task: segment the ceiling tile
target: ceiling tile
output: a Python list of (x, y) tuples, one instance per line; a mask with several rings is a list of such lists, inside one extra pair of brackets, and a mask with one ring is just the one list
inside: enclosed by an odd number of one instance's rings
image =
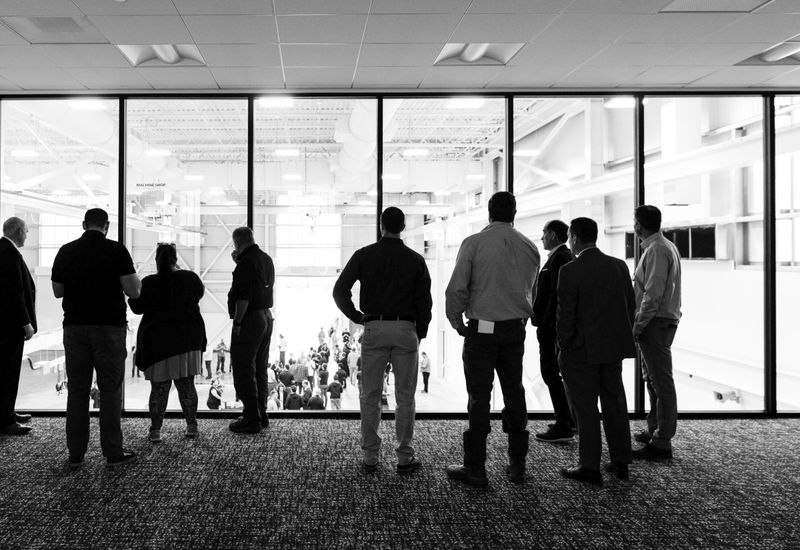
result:
[(394, 66), (378, 67), (364, 67), (360, 66), (357, 71), (354, 82), (354, 87), (377, 88), (416, 88), (431, 68), (428, 67), (398, 67)]
[(800, 3), (795, 0), (773, 0), (757, 10), (757, 14), (782, 13), (789, 14), (790, 13), (800, 14)]
[(454, 66), (440, 67), (436, 66), (431, 68), (421, 83), (421, 88), (462, 88), (466, 87), (477, 88), (481, 88), (485, 86), (502, 72), (503, 66), (480, 66), (452, 67)]
[(526, 42), (546, 28), (553, 20), (555, 16), (550, 14), (468, 14), (463, 17), (452, 36), (446, 41), (461, 43), (501, 43)]
[(57, 67), (58, 65), (41, 51), (36, 49), (31, 45), (10, 45), (0, 48), (0, 68), (23, 68), (27, 67), (34, 68)]
[(637, 65), (642, 66), (657, 65), (667, 59), (677, 51), (685, 47), (684, 44), (671, 44), (663, 43), (653, 44), (631, 43), (620, 43), (611, 45), (588, 60), (585, 65), (600, 66), (614, 66)]
[(183, 15), (213, 15), (217, 14), (226, 15), (269, 15), (273, 14), (272, 5), (271, 1), (259, 0), (173, 0), (179, 12)]
[(360, 66), (388, 67), (393, 66), (399, 67), (412, 66), (432, 66), (442, 49), (442, 44), (372, 44), (364, 43), (358, 61)]
[(773, 45), (797, 36), (800, 31), (800, 14), (751, 14), (740, 17), (737, 21), (714, 33), (710, 34), (707, 41), (736, 43), (749, 42), (769, 42)]
[(66, 70), (58, 68), (51, 68), (46, 71), (36, 68), (3, 68), (0, 71), (0, 76), (12, 82), (25, 90), (48, 90), (69, 91), (84, 90), (87, 88), (68, 73)]
[(8, 91), (12, 91), (20, 90), (20, 87), (8, 80), (0, 76), (0, 90)]
[(90, 89), (95, 90), (116, 90), (120, 89), (129, 90), (148, 90), (153, 88), (139, 73), (135, 68), (122, 69), (118, 68), (72, 68), (67, 71), (85, 86)]
[[(693, 13), (689, 14), (677, 13), (670, 13), (642, 17), (636, 26), (631, 28), (621, 39), (625, 42), (658, 43), (662, 42), (673, 43), (683, 42), (688, 43), (700, 43), (712, 41), (710, 37), (716, 32), (742, 17), (742, 14), (720, 13), (711, 14), (707, 13)], [(728, 42), (737, 42), (746, 40), (731, 40)]]
[(460, 15), (440, 14), (430, 15), (370, 15), (364, 42), (377, 43), (438, 43), (445, 44), (460, 20)]
[(49, 17), (68, 16), (79, 16), (83, 14), (71, 0), (0, 0), (0, 16), (4, 17), (11, 16), (45, 16)]
[(172, 0), (139, 0), (126, 2), (122, 2), (103, 0), (73, 0), (74, 4), (86, 15), (179, 15)]
[(763, 85), (768, 86), (775, 86), (795, 88), (800, 87), (800, 69), (795, 69), (764, 82)]
[(715, 43), (706, 43), (704, 44), (688, 44), (672, 53), (669, 58), (663, 60), (662, 64), (682, 66), (719, 66), (732, 65), (763, 51), (775, 45), (771, 43), (747, 43), (737, 44)]
[(469, 7), (468, 13), (559, 13), (563, 11), (567, 5), (563, 0), (506, 0), (502, 1), (494, 0), (473, 0)]
[(740, 87), (759, 86), (770, 80), (790, 72), (796, 70), (796, 67), (788, 66), (745, 66), (729, 67), (721, 69), (705, 77), (697, 79), (690, 84), (691, 87)]
[(628, 82), (648, 68), (646, 67), (580, 67), (557, 82), (554, 86), (559, 88), (580, 87), (614, 87), (621, 86)]
[(312, 68), (285, 68), (286, 88), (305, 88), (309, 87), (332, 88), (348, 88), (352, 85), (353, 68), (330, 68), (326, 69)]
[(192, 39), (181, 17), (177, 16), (91, 16), (90, 20), (108, 39), (112, 44), (180, 44), (191, 43)]
[(533, 70), (527, 67), (521, 66), (506, 67), (489, 83), (487, 87), (492, 88), (515, 88), (538, 87), (549, 87), (561, 79), (574, 70), (575, 66), (567, 66), (547, 65), (549, 66), (540, 67)]
[(625, 84), (648, 86), (663, 86), (686, 85), (700, 78), (707, 76), (716, 69), (706, 66), (673, 66), (669, 67), (657, 67), (648, 69)]
[(563, 67), (568, 66), (577, 67), (610, 46), (607, 44), (598, 45), (591, 43), (582, 43), (578, 42), (567, 45), (560, 43), (549, 43), (539, 39), (529, 44), (509, 61), (508, 66), (530, 66), (536, 68), (551, 66)]
[(198, 47), (208, 67), (280, 67), (280, 53), (277, 44), (203, 44)]
[(156, 89), (162, 88), (167, 89), (192, 89), (209, 90), (218, 88), (217, 84), (208, 68), (204, 67), (171, 67), (159, 68), (143, 67), (137, 69), (143, 78)]
[(106, 44), (66, 44), (62, 45), (35, 45), (31, 47), (53, 61), (57, 66), (66, 67), (109, 67), (128, 68), (132, 66), (120, 51), (115, 46)]
[(242, 15), (231, 15), (229, 16), (184, 16), (183, 18), (196, 44), (243, 44), (266, 43), (278, 43), (274, 16)]
[(617, 40), (632, 29), (638, 27), (647, 16), (627, 14), (567, 14), (558, 16), (547, 28), (535, 37), (535, 41), (545, 44), (553, 43), (558, 44), (609, 44)]
[(4, 45), (17, 44), (23, 45), (28, 44), (28, 42), (0, 22), (0, 45)]
[(654, 14), (664, 7), (672, 2), (672, 0), (575, 0), (566, 8), (566, 12), (599, 13), (623, 14), (630, 13), (649, 13)]
[(276, 13), (280, 15), (313, 14), (369, 14), (370, 0), (275, 0)]
[(433, 13), (452, 13), (463, 14), (470, 3), (471, 0), (373, 0), (371, 13), (378, 14)]
[(324, 43), (360, 43), (367, 19), (366, 15), (292, 15), (288, 16), (277, 16), (279, 33), (281, 43), (301, 43), (305, 44)]
[(281, 50), (284, 67), (326, 67), (345, 66), (354, 67), (359, 53), (359, 45), (352, 44), (281, 44)]
[(211, 68), (211, 72), (218, 85), (222, 88), (232, 89), (255, 88), (284, 88), (284, 83), (282, 70), (278, 67), (238, 67), (236, 68)]

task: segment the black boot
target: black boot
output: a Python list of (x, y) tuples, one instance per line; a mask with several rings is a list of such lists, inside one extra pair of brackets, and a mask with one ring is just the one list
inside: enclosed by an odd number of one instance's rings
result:
[(449, 478), (477, 487), (485, 487), (489, 484), (485, 469), (486, 453), (486, 434), (465, 431), (463, 435), (464, 459), (464, 465), (452, 465), (447, 467), (447, 474)]
[(529, 442), (529, 433), (527, 430), (521, 433), (508, 433), (509, 445), (508, 453), (509, 457), (509, 464), (506, 470), (509, 480), (516, 484), (524, 483), (525, 479), (525, 465)]

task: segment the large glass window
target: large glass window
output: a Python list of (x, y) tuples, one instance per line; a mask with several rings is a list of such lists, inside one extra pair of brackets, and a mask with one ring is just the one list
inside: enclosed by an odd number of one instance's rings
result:
[[(515, 98), (514, 103), (514, 191), (519, 205), (515, 227), (536, 242), (540, 251), (542, 265), (546, 261), (548, 253), (541, 240), (543, 227), (548, 221), (558, 219), (567, 224), (576, 217), (590, 217), (598, 223), (598, 247), (607, 254), (625, 259), (625, 229), (630, 226), (633, 201), (633, 98)], [(541, 377), (538, 342), (535, 329), (529, 325), (524, 356), (524, 382), (529, 410), (553, 410), (548, 389)], [(630, 359), (623, 362), (623, 377), (629, 408), (633, 409), (634, 362)], [(633, 263), (629, 260), (629, 267), (633, 272)]]
[(763, 410), (763, 148), (762, 103), (760, 97), (650, 97), (645, 107), (646, 203), (659, 207), (663, 215), (662, 228), (665, 235), (676, 242), (682, 257), (682, 316), (672, 349), (679, 410)]
[(65, 409), (66, 393), (62, 329), (63, 314), (60, 301), (53, 297), (50, 279), (52, 262), (60, 246), (82, 235), (81, 225), (86, 209), (101, 207), (109, 213), (112, 222), (107, 238), (117, 240), (118, 138), (118, 101), (82, 98), (50, 100), (3, 100), (0, 122), (2, 147), (0, 154), (0, 219), (16, 216), (25, 220), (29, 229), (28, 239), (21, 251), (35, 281), (37, 293), (38, 334), (25, 344), (17, 407), (21, 409)]
[[(217, 376), (217, 360), (210, 352), (221, 342), (229, 345), (230, 325), (227, 309), (227, 296), (234, 264), (230, 256), (232, 247), (231, 234), (236, 227), (246, 225), (247, 149), (247, 101), (240, 99), (137, 99), (127, 101), (126, 243), (141, 277), (155, 273), (155, 248), (160, 241), (176, 244), (179, 267), (197, 272), (205, 286), (205, 294), (200, 304), (209, 343), (205, 359), (213, 362), (211, 376)], [(129, 312), (129, 334), (125, 392), (125, 409), (147, 409), (150, 386), (133, 366), (132, 350), (140, 317)], [(225, 359), (223, 399), (235, 405), (229, 357)], [(204, 411), (210, 384), (207, 371), (197, 381), (200, 409)], [(168, 407), (180, 410), (177, 394), (173, 390)]]

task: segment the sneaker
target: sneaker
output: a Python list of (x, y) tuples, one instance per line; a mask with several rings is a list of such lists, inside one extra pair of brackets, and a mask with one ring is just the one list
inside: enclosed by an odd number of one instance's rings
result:
[(401, 475), (413, 473), (421, 468), (421, 463), (416, 457), (412, 457), (408, 463), (404, 464), (397, 464), (397, 473)]
[(378, 466), (377, 462), (374, 464), (369, 464), (363, 461), (362, 460), (361, 466), (362, 470), (366, 473), (371, 474), (377, 472)]
[(198, 426), (195, 424), (191, 425), (187, 425), (185, 432), (185, 436), (188, 438), (196, 438), (198, 435)]
[[(578, 430), (576, 425), (572, 423), (570, 423), (570, 430), (571, 430), (573, 434), (577, 434)], [(548, 423), (547, 425), (548, 429), (554, 428), (557, 427), (557, 423)]]
[(161, 434), (161, 430), (159, 429), (150, 429), (148, 438), (151, 443), (159, 443), (162, 441)]
[(655, 460), (662, 460), (671, 459), (673, 455), (671, 449), (663, 449), (655, 446), (647, 442), (642, 448), (632, 450), (632, 456), (634, 459)]
[(644, 430), (634, 435), (633, 438), (636, 442), (646, 444), (650, 442), (652, 435), (650, 431)]
[(81, 467), (84, 461), (84, 457), (82, 456), (69, 456), (68, 463), (70, 468), (72, 469), (76, 469)]
[(539, 441), (551, 443), (566, 443), (574, 441), (574, 437), (572, 430), (560, 428), (553, 426), (545, 432), (535, 434), (535, 439)]
[(123, 450), (121, 454), (117, 456), (107, 458), (107, 467), (113, 467), (137, 461), (136, 460), (136, 453), (127, 450)]

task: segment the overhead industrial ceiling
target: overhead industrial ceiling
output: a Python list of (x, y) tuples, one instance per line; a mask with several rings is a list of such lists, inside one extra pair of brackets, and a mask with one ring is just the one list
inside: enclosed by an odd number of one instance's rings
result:
[(0, 1), (0, 93), (86, 92), (353, 90), (482, 90), (652, 89), (790, 88), (800, 86), (800, 2), (793, 0), (212, 0), (4, 0)]

